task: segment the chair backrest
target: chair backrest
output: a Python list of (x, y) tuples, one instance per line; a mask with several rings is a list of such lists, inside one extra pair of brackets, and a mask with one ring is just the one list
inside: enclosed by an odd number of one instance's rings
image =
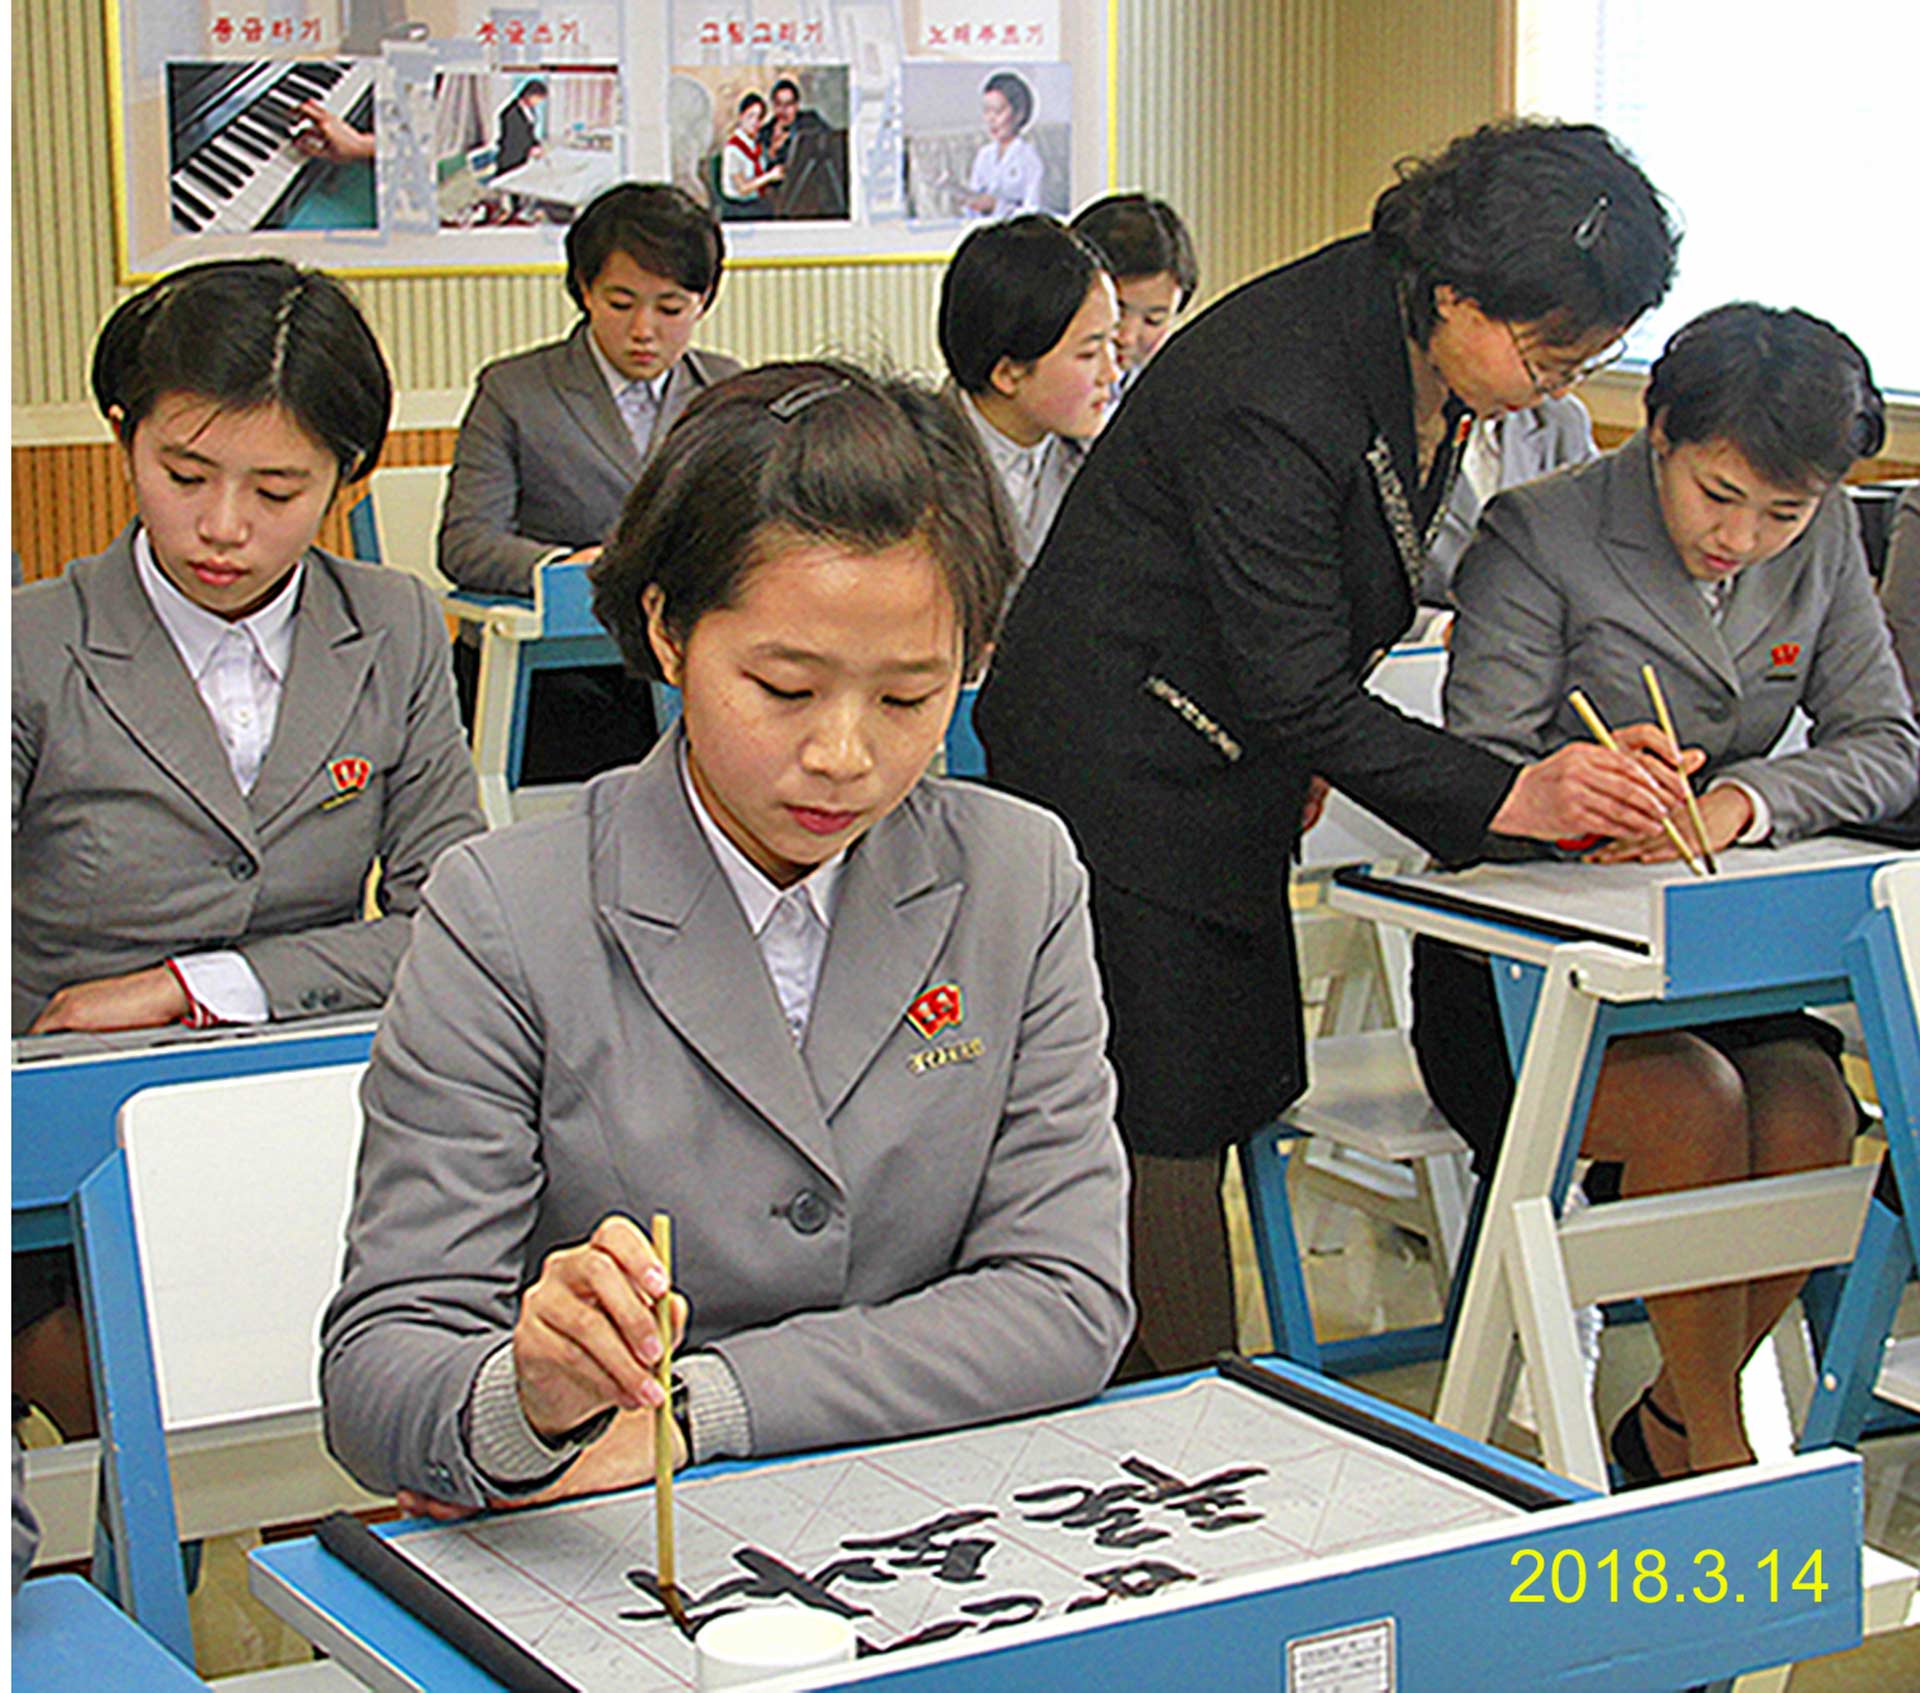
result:
[(453, 586), (441, 573), (437, 564), (437, 538), (450, 466), (381, 468), (373, 472), (367, 483), (380, 561), (418, 577), (439, 596), (453, 591)]
[(338, 1279), (361, 1131), (359, 1089), (364, 1063), (158, 1087), (136, 1094), (123, 1106), (119, 1117), (164, 1427), (174, 1430), (316, 1408), (319, 1319)]

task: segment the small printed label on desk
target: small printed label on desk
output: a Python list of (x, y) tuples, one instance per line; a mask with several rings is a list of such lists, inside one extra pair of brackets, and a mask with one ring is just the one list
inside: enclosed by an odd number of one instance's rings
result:
[(1395, 1693), (1397, 1686), (1394, 1618), (1387, 1617), (1326, 1633), (1287, 1642), (1285, 1693)]

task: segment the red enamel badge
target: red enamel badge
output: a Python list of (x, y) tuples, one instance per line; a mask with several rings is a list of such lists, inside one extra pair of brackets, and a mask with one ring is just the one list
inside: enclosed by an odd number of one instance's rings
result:
[(343, 757), (330, 762), (327, 768), (337, 794), (359, 793), (365, 789), (372, 773), (371, 761), (363, 757)]
[(915, 999), (906, 1010), (906, 1018), (923, 1038), (932, 1040), (942, 1029), (959, 1025), (964, 1015), (962, 991), (957, 984), (950, 983), (931, 987)]
[(1802, 650), (1801, 644), (1796, 642), (1782, 642), (1772, 647), (1770, 656), (1774, 667), (1783, 667), (1790, 666), (1798, 660)]

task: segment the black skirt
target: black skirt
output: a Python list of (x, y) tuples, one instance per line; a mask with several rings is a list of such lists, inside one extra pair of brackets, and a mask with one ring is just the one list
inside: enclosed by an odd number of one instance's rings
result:
[[(1489, 1175), (1505, 1132), (1515, 1088), (1489, 960), (1483, 955), (1423, 936), (1415, 939), (1413, 954), (1414, 1045), (1423, 1080), (1434, 1103), (1472, 1149), (1475, 1170)], [(1811, 1039), (1837, 1062), (1845, 1042), (1837, 1027), (1804, 1013), (1781, 1013), (1689, 1026), (1687, 1031), (1727, 1054), (1785, 1039)]]
[(1143, 899), (1095, 877), (1091, 894), (1096, 946), (1111, 1022), (1109, 1052), (1119, 1077), (1119, 1125), (1130, 1152), (1161, 1157), (1201, 1157), (1247, 1138), (1275, 1118), (1303, 1090), (1301, 1015), (1289, 915), (1276, 899), (1274, 922), (1251, 931), (1233, 930)]

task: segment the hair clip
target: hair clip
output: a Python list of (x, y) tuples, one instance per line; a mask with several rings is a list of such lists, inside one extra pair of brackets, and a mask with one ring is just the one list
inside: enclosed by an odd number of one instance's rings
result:
[(1610, 196), (1602, 191), (1596, 198), (1591, 207), (1575, 227), (1572, 234), (1572, 241), (1576, 248), (1584, 253), (1591, 253), (1598, 243), (1606, 227), (1611, 205)]
[(779, 422), (789, 421), (814, 404), (850, 387), (851, 383), (845, 376), (818, 380), (789, 391), (768, 402), (767, 409)]

